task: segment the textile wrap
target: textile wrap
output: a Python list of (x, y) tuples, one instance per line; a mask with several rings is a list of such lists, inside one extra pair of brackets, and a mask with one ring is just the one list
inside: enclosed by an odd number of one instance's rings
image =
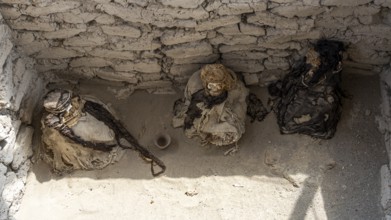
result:
[(336, 131), (337, 125), (341, 115), (342, 107), (343, 92), (340, 87), (341, 81), (342, 60), (343, 56), (344, 46), (342, 42), (322, 39), (317, 42), (307, 53), (306, 57), (297, 64), (295, 68), (281, 81), (271, 85), (268, 90), (273, 95), (277, 95), (276, 110), (277, 118), (281, 133), (286, 134), (297, 133), (309, 135), (316, 138), (329, 139), (333, 137)]
[[(190, 128), (184, 130), (185, 135), (190, 138), (197, 137), (203, 145), (210, 144), (219, 146), (228, 145), (235, 143), (239, 140), (245, 131), (245, 120), (247, 107), (246, 98), (249, 92), (242, 81), (238, 80), (235, 73), (231, 70), (228, 70), (235, 80), (233, 88), (228, 91), (228, 95), (225, 101), (210, 108), (207, 108), (205, 104), (201, 102), (196, 104), (201, 111), (201, 117), (194, 119), (193, 124)], [(181, 106), (177, 107), (173, 121), (173, 127), (184, 127), (184, 122), (191, 100), (193, 94), (203, 89), (203, 85), (200, 76), (200, 71), (196, 71), (190, 78), (185, 89), (184, 98)]]
[[(64, 136), (57, 129), (46, 126), (45, 125), (44, 121), (48, 114), (47, 112), (42, 119), (42, 159), (51, 166), (54, 172), (58, 174), (67, 173), (77, 170), (86, 170), (101, 169), (109, 165), (109, 164), (117, 162), (123, 154), (124, 150), (118, 146), (113, 147), (110, 151), (101, 151), (86, 147)], [(114, 132), (102, 122), (98, 120), (94, 117), (87, 113), (83, 113), (76, 123), (71, 128), (75, 135), (79, 136), (84, 140), (97, 143), (102, 143), (110, 145), (115, 145), (116, 143)]]

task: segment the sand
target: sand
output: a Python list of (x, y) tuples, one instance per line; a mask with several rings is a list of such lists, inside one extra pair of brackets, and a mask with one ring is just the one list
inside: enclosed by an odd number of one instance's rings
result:
[[(224, 156), (224, 152), (230, 147), (202, 147), (195, 141), (186, 138), (181, 129), (172, 129), (171, 124), (173, 102), (182, 95), (152, 95), (142, 91), (137, 91), (127, 99), (116, 100), (106, 86), (87, 82), (81, 83), (78, 89), (82, 94), (95, 94), (103, 101), (112, 106), (129, 130), (135, 136), (167, 165), (167, 171), (161, 177), (153, 178), (148, 165), (133, 151), (127, 151), (118, 163), (97, 171), (80, 171), (59, 177), (51, 173), (47, 165), (39, 161), (33, 167), (28, 177), (26, 192), (16, 217), (20, 220), (29, 219), (49, 220), (114, 219), (364, 219), (381, 219), (383, 215), (380, 205), (380, 167), (388, 162), (382, 135), (378, 132), (374, 117), (379, 114), (379, 82), (377, 77), (344, 77), (344, 86), (353, 98), (345, 100), (342, 117), (335, 136), (332, 140), (318, 140), (302, 135), (280, 135), (274, 114), (270, 113), (263, 122), (246, 123), (246, 132), (239, 143), (240, 149), (234, 156)], [(152, 144), (157, 134), (162, 131), (167, 132), (172, 137), (172, 143), (166, 150), (160, 150)], [(266, 89), (250, 88), (254, 92), (266, 98)]]

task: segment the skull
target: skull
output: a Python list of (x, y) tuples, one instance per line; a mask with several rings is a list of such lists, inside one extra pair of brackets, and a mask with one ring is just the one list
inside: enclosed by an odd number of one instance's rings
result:
[(220, 64), (208, 64), (203, 67), (201, 71), (201, 78), (206, 94), (212, 96), (217, 96), (223, 93), (223, 92), (231, 90), (233, 87), (235, 82), (235, 78), (234, 77), (224, 65)]

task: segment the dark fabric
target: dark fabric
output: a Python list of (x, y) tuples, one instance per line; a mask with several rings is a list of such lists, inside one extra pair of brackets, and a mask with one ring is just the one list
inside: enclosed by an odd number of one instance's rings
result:
[(340, 87), (340, 63), (342, 59), (343, 44), (339, 42), (335, 41), (320, 40), (314, 47), (320, 56), (321, 64), (318, 69), (309, 80), (308, 83), (303, 82), (307, 76), (312, 64), (306, 64), (305, 59), (299, 62), (294, 68), (284, 79), (269, 86), (269, 94), (276, 96), (274, 110), (276, 114), (281, 133), (285, 134), (296, 133), (306, 134), (317, 138), (328, 139), (333, 137), (341, 114), (342, 98), (342, 93)]
[[(122, 148), (131, 149), (138, 151), (143, 157), (151, 160), (151, 169), (152, 175), (156, 176), (161, 174), (166, 171), (166, 167), (162, 161), (155, 156), (145, 148), (141, 146), (138, 142), (116, 118), (105, 108), (101, 105), (97, 103), (89, 101), (86, 101), (84, 105), (83, 111), (87, 112), (100, 121), (104, 122), (106, 125), (114, 131), (118, 145)], [(60, 132), (61, 134), (75, 142), (80, 144), (85, 147), (92, 148), (96, 150), (104, 151), (108, 151), (113, 150), (111, 149), (117, 145), (111, 145), (103, 143), (96, 143), (84, 140), (75, 134), (69, 127), (65, 125), (60, 123), (60, 119), (52, 114), (50, 114), (45, 117), (45, 124), (49, 127), (54, 128)], [(120, 139), (123, 138), (131, 144), (131, 147), (126, 146), (121, 144)], [(156, 164), (162, 169), (158, 172), (155, 172), (153, 165)]]
[(88, 141), (83, 140), (83, 139), (75, 134), (74, 133), (71, 128), (64, 124), (60, 123), (60, 119), (56, 116), (52, 114), (50, 114), (45, 117), (45, 122), (44, 120), (45, 125), (51, 128), (53, 128), (60, 132), (61, 134), (70, 139), (76, 143), (78, 143), (85, 147), (91, 148), (93, 149), (107, 152), (113, 150), (111, 149), (117, 145), (113, 145), (104, 143), (99, 143)]
[(204, 89), (201, 89), (192, 95), (190, 104), (186, 113), (186, 115), (184, 123), (184, 129), (188, 129), (192, 127), (193, 125), (194, 120), (201, 117), (202, 109), (201, 109), (196, 105), (199, 103), (203, 103), (205, 106), (205, 108), (210, 109), (214, 106), (223, 103), (227, 98), (228, 94), (227, 90), (221, 94), (217, 96), (211, 96), (206, 94)]
[(269, 112), (264, 106), (261, 100), (253, 93), (249, 93), (249, 94), (246, 100), (247, 104), (247, 114), (250, 118), (251, 119), (251, 123), (255, 121), (256, 120), (260, 122), (263, 121)]
[[(132, 149), (138, 151), (143, 157), (151, 160), (151, 171), (153, 176), (159, 175), (165, 172), (166, 167), (162, 161), (155, 156), (145, 148), (141, 146), (138, 142), (127, 130), (122, 124), (122, 123), (113, 117), (112, 114), (101, 105), (97, 103), (89, 101), (84, 104), (84, 110), (99, 120), (104, 122), (107, 126), (114, 130), (119, 146), (123, 148), (130, 148), (120, 143), (120, 138), (124, 138), (127, 141), (132, 145)], [(155, 172), (154, 167), (154, 163), (158, 165), (162, 169), (159, 172)]]

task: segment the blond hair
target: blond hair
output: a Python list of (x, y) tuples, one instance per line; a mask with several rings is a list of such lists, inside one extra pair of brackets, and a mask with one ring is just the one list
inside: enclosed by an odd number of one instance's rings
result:
[(210, 83), (220, 83), (223, 87), (221, 88), (227, 91), (230, 90), (234, 87), (236, 79), (234, 77), (230, 72), (224, 65), (220, 64), (206, 64), (201, 70), (201, 78), (204, 88), (206, 88), (209, 82)]

